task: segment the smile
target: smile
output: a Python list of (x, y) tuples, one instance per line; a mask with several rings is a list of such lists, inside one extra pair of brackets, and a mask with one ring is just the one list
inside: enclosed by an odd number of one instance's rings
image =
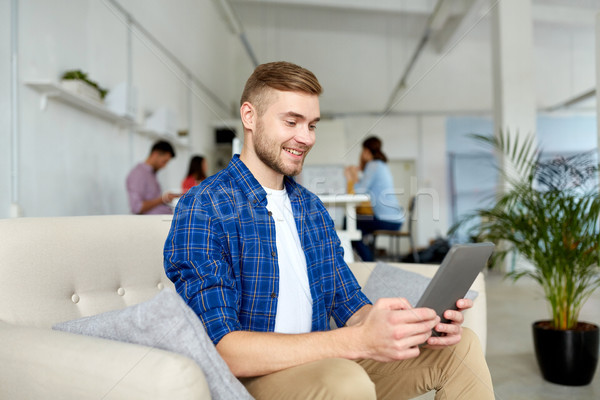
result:
[(303, 152), (294, 149), (288, 148), (284, 148), (285, 151), (294, 155), (299, 156), (303, 154)]

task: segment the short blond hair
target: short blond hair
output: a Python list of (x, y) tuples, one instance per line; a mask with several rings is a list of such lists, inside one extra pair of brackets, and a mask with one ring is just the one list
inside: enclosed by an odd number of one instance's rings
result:
[(269, 95), (272, 89), (283, 91), (301, 92), (319, 96), (322, 92), (322, 88), (316, 77), (311, 71), (292, 63), (280, 61), (262, 64), (257, 67), (247, 81), (241, 97), (240, 106), (245, 102), (249, 102), (256, 108), (259, 115), (262, 115), (268, 106)]

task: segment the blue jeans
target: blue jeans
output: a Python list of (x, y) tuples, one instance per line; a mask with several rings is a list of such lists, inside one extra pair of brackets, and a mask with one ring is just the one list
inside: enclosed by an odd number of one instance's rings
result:
[[(362, 231), (363, 238), (377, 230), (400, 230), (403, 222), (392, 222), (378, 219), (374, 216), (364, 217), (359, 216), (357, 220), (357, 228)], [(374, 261), (374, 256), (369, 245), (365, 244), (363, 240), (352, 241), (352, 245), (363, 261)]]

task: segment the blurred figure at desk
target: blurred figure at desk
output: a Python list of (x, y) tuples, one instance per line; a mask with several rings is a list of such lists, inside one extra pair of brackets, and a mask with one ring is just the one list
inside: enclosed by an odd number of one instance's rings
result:
[(126, 184), (129, 200), (130, 209), (133, 214), (172, 214), (172, 208), (169, 206), (170, 202), (181, 195), (178, 193), (162, 192), (160, 185), (156, 177), (156, 173), (167, 165), (170, 160), (175, 157), (175, 152), (171, 144), (167, 141), (159, 140), (152, 147), (148, 158), (134, 167), (127, 177)]
[[(367, 193), (370, 197), (370, 205), (362, 205), (357, 208), (357, 226), (363, 235), (363, 240), (351, 242), (353, 246), (363, 261), (374, 261), (374, 256), (364, 240), (372, 240), (371, 234), (376, 230), (400, 230), (404, 219), (404, 211), (399, 204), (393, 184), (393, 178), (387, 163), (387, 158), (382, 150), (382, 142), (378, 137), (372, 136), (363, 141), (361, 150), (359, 166), (348, 166), (345, 170), (345, 174), (348, 184), (348, 193)], [(363, 173), (359, 179), (359, 172)]]
[(190, 189), (206, 179), (207, 175), (206, 159), (203, 156), (197, 155), (192, 157), (189, 167), (188, 172), (186, 177), (182, 183), (182, 193), (186, 193)]

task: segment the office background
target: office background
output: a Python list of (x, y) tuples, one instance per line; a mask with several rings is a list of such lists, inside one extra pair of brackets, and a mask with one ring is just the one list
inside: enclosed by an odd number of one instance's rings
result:
[[(256, 63), (287, 59), (313, 70), (325, 89), (320, 101), (323, 120), (319, 125), (317, 143), (306, 165), (357, 163), (361, 140), (371, 133), (382, 137), (385, 150), (399, 174), (405, 171), (402, 203), (407, 205), (409, 196), (419, 194), (416, 234), (419, 246), (444, 233), (460, 211), (474, 202), (464, 190), (491, 191), (490, 185), (473, 188), (467, 184), (482, 178), (468, 176), (475, 168), (466, 168), (467, 174), (459, 177), (468, 187), (453, 187), (452, 164), (463, 154), (472, 152), (464, 136), (469, 133), (492, 134), (495, 128), (495, 87), (504, 87), (494, 72), (498, 32), (511, 29), (519, 41), (531, 40), (531, 53), (511, 62), (532, 67), (518, 86), (535, 100), (535, 130), (550, 151), (598, 149), (595, 94), (596, 80), (596, 14), (600, 7), (599, 1), (450, 1), (406, 0), (399, 1), (191, 0), (166, 1), (158, 0), (1, 0), (0, 13), (0, 117), (0, 218), (15, 216), (50, 216), (128, 213), (124, 180), (131, 167), (145, 158), (153, 141), (165, 133), (146, 128), (150, 116), (159, 117), (176, 144), (177, 157), (158, 175), (164, 189), (180, 187), (190, 156), (199, 152), (208, 156), (211, 173), (215, 173), (228, 155), (215, 141), (215, 129), (235, 129), (241, 135), (236, 113), (243, 84)], [(38, 84), (43, 81), (57, 84), (64, 70), (85, 70), (89, 77), (114, 93), (124, 85), (129, 88), (129, 119), (108, 118), (62, 100)], [(500, 23), (500, 28), (494, 26), (496, 8), (515, 3)], [(516, 23), (525, 16), (529, 24)]]

